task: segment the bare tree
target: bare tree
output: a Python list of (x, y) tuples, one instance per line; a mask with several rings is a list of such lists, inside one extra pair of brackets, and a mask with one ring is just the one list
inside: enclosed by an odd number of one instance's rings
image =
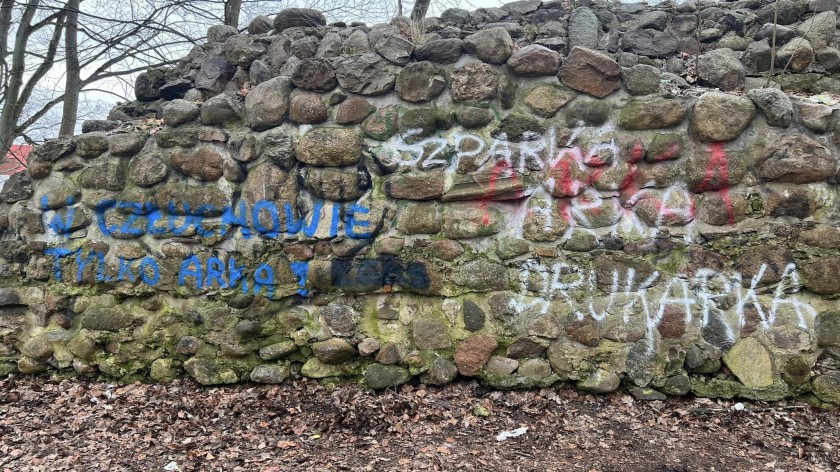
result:
[[(0, 150), (5, 151), (16, 141), (36, 142), (56, 134), (69, 135), (76, 131), (79, 115), (103, 109), (85, 104), (94, 92), (101, 98), (105, 93), (121, 100), (132, 99), (133, 77), (149, 68), (169, 65), (180, 59), (197, 43), (202, 41), (209, 26), (223, 23), (240, 28), (240, 19), (278, 11), (293, 6), (303, 6), (320, 10), (331, 20), (357, 19), (369, 22), (386, 21), (395, 15), (404, 3), (400, 0), (155, 0), (0, 0)], [(405, 6), (411, 9), (412, 18), (418, 25), (429, 10), (442, 6), (456, 6), (459, 0), (418, 0)]]
[(81, 90), (81, 74), (78, 47), (78, 23), (80, 0), (68, 0), (67, 5), (65, 36), (65, 46), (66, 54), (65, 65), (66, 69), (65, 96), (63, 103), (62, 121), (59, 130), (59, 136), (73, 135), (75, 129)]
[(429, 8), (430, 4), (430, 0), (416, 0), (412, 9), (411, 18), (415, 25), (419, 25), (421, 21), (425, 18)]

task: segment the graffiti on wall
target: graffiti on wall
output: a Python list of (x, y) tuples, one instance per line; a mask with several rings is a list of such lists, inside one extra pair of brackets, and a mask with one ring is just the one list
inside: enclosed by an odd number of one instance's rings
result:
[[(612, 124), (589, 129), (582, 124), (573, 130), (550, 129), (541, 134), (526, 132), (515, 142), (501, 133), (491, 139), (465, 131), (420, 138), (420, 130), (411, 130), (390, 139), (382, 147), (402, 168), (414, 171), (442, 170), (451, 180), (459, 175), (483, 176), (483, 191), (471, 200), (485, 212), (482, 224), (489, 224), (491, 202), (504, 202), (510, 212), (505, 234), (521, 237), (528, 221), (538, 220), (544, 233), (557, 233), (556, 242), (564, 243), (583, 230), (597, 238), (607, 234), (634, 233), (644, 238), (656, 237), (663, 227), (683, 226), (686, 243), (691, 243), (696, 214), (694, 193), (716, 192), (723, 203), (727, 225), (737, 222), (730, 192), (730, 161), (721, 143), (708, 144), (703, 175), (691, 185), (681, 181), (663, 186), (642, 177), (641, 166), (678, 159), (683, 151), (681, 140), (666, 141), (649, 150), (640, 142), (619, 143)], [(733, 297), (732, 318), (727, 326), (731, 336), (745, 324), (745, 307), (752, 307), (766, 328), (774, 324), (781, 309), (790, 309), (803, 328), (814, 315), (814, 309), (794, 295), (801, 287), (795, 264), (787, 266), (769, 304), (758, 301), (758, 283), (767, 267), (745, 282), (742, 276), (702, 268), (690, 276), (676, 275), (668, 279), (657, 271), (641, 276), (632, 269), (614, 272), (609, 283), (596, 283), (595, 271), (566, 262), (542, 262), (530, 259), (520, 262), (518, 312), (534, 309), (545, 311), (551, 303), (562, 302), (579, 320), (588, 315), (600, 321), (612, 313), (627, 322), (631, 312), (642, 312), (650, 329), (661, 323), (666, 306), (679, 306), (687, 323), (697, 319), (704, 327), (718, 311), (717, 301)], [(316, 200), (305, 216), (292, 203), (261, 200), (249, 205), (244, 202), (219, 208), (208, 204), (194, 208), (173, 201), (161, 208), (151, 203), (105, 199), (95, 206), (95, 226), (104, 238), (121, 237), (194, 235), (221, 240), (231, 236), (280, 240), (349, 238), (363, 241), (377, 236), (368, 217), (372, 209), (362, 201), (339, 203)], [(277, 268), (265, 262), (249, 269), (232, 257), (202, 257), (190, 253), (181, 261), (175, 278), (178, 286), (196, 289), (240, 289), (244, 292), (273, 297)], [(93, 271), (95, 282), (142, 283), (154, 288), (161, 282), (161, 268), (156, 258), (118, 259), (115, 268), (106, 269), (106, 255), (101, 251), (57, 247), (45, 249), (53, 261), (54, 279), (82, 283), (84, 271)], [(425, 265), (387, 256), (370, 259), (338, 258), (332, 262), (331, 285), (354, 291), (375, 291), (395, 285), (420, 292), (430, 287)], [(50, 232), (60, 240), (73, 233), (74, 206), (62, 213), (49, 211), (43, 201), (43, 214)], [(309, 261), (290, 262), (300, 296), (308, 296)], [(606, 304), (597, 305), (593, 298), (598, 288), (609, 294)], [(628, 303), (617, 306), (616, 295), (632, 294)], [(540, 289), (533, 290), (526, 281), (541, 278)], [(652, 285), (663, 281), (664, 291), (651, 292)], [(122, 218), (115, 225), (110, 217), (119, 214)]]

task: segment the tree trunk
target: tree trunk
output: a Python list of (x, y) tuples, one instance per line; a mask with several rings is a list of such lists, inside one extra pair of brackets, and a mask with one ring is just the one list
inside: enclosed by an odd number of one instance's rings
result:
[(66, 60), (66, 77), (61, 126), (60, 124), (59, 136), (74, 135), (78, 113), (79, 98), (81, 90), (81, 75), (78, 51), (78, 12), (81, 0), (68, 0), (66, 7), (67, 11), (66, 20), (65, 38)]
[(225, 3), (225, 24), (233, 27), (238, 28), (239, 19), (241, 8), (242, 0), (227, 0)]
[(19, 21), (19, 25), (16, 31), (8, 74), (8, 85), (4, 95), (4, 101), (0, 117), (0, 145), (5, 155), (17, 137), (15, 131), (19, 109), (23, 106), (19, 102), (19, 95), (24, 82), (25, 62), (25, 53), (28, 42), (32, 21), (39, 5), (39, 0), (29, 0)]
[(418, 27), (422, 21), (425, 17), (428, 11), (430, 4), (430, 0), (416, 0), (413, 7), (411, 15), (411, 20), (415, 23)]

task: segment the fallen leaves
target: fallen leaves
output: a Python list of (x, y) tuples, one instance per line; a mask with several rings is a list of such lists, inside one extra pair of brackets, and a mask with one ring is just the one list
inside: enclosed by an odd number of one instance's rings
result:
[[(622, 393), (598, 397), (572, 390), (490, 391), (473, 382), (456, 383), (440, 390), (412, 384), (397, 391), (372, 393), (351, 385), (328, 389), (310, 380), (298, 379), (279, 386), (244, 385), (206, 389), (186, 380), (166, 385), (120, 385), (23, 377), (0, 380), (0, 470), (163, 470), (167, 465), (174, 470), (276, 471), (337, 470), (765, 470), (768, 463), (776, 470), (834, 470), (840, 462), (840, 418), (836, 412), (813, 410), (804, 405), (744, 403), (743, 411), (733, 408), (736, 402), (679, 398), (644, 403)], [(497, 442), (496, 435), (524, 429), (528, 432)]]

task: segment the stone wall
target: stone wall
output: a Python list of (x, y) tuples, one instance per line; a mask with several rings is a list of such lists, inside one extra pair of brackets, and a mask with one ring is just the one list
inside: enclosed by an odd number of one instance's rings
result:
[(840, 399), (840, 307), (840, 236), (837, 191), (837, 115), (830, 95), (792, 97), (783, 91), (831, 92), (837, 85), (836, 0), (779, 1), (778, 62), (771, 89), (758, 74), (769, 68), (773, 2), (686, 2), (673, 6), (543, 3), (527, 0), (496, 9), (448, 10), (419, 29), (399, 17), (389, 25), (326, 24), (320, 12), (294, 9), (254, 20), (243, 34), (219, 26), (175, 68), (150, 70), (137, 79), (137, 101), (116, 106), (107, 121), (86, 122), (84, 135), (47, 142), (35, 150), (27, 174), (14, 175), (1, 191), (0, 371), (163, 380), (189, 375), (203, 384), (280, 381), (291, 375), (364, 382), (377, 390), (413, 379), (435, 386), (472, 376), (493, 387), (511, 388), (570, 384), (597, 393), (624, 387), (647, 399), (664, 394), (775, 399), (813, 392), (821, 402)]

